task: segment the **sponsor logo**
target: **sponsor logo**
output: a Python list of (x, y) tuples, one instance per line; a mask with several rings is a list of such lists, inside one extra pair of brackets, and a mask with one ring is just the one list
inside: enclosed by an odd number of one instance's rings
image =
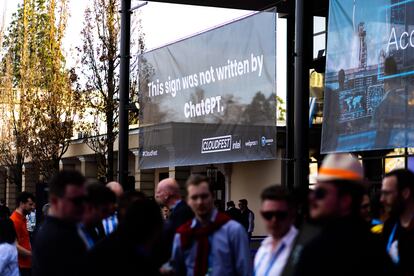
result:
[(261, 138), (261, 145), (263, 148), (266, 144), (266, 139), (263, 135)]
[(257, 141), (252, 141), (248, 140), (250, 141), (245, 142), (245, 146), (247, 147), (251, 147), (256, 146), (260, 143), (256, 140)]
[(232, 149), (237, 149), (235, 150), (240, 149), (241, 149), (241, 140), (237, 140), (239, 141), (234, 141), (232, 147)]
[(206, 153), (210, 153), (227, 151), (231, 151), (232, 143), (232, 138), (231, 134), (226, 136), (222, 136), (216, 137), (206, 138), (202, 140), (201, 151), (202, 154)]
[(261, 139), (261, 146), (264, 147), (267, 145), (269, 145), (273, 144), (274, 140), (275, 139), (269, 139), (264, 136), (262, 136)]
[(145, 157), (159, 156), (158, 155), (158, 150), (153, 150), (149, 151), (143, 151), (143, 152), (142, 156)]

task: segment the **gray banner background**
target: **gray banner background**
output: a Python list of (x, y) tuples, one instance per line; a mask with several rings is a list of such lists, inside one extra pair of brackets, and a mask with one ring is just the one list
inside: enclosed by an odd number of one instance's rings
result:
[[(276, 12), (259, 13), (198, 35), (146, 53), (140, 57), (140, 149), (141, 153), (140, 164), (141, 168), (147, 168), (266, 159), (275, 158), (276, 151)], [(221, 151), (214, 149), (202, 150), (203, 140), (223, 136), (231, 136), (231, 146)]]

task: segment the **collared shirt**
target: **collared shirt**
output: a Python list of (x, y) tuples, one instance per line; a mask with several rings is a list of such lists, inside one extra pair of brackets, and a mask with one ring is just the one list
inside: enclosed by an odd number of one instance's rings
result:
[[(30, 251), (31, 251), (30, 237), (27, 228), (27, 222), (25, 216), (24, 216), (16, 211), (14, 211), (11, 216), (10, 219), (13, 221), (17, 237), (17, 243), (24, 248)], [(19, 267), (22, 268), (30, 268), (31, 266), (31, 257), (29, 256), (23, 256), (19, 255), (18, 258)]]
[(172, 206), (169, 206), (170, 211), (171, 213), (174, 209), (182, 200), (180, 200), (176, 201)]
[(107, 236), (113, 232), (117, 227), (118, 226), (118, 222), (117, 213), (115, 213), (115, 214), (106, 218), (102, 220), (102, 224), (104, 229), (105, 235)]
[[(234, 221), (230, 220), (218, 230), (209, 236), (210, 248), (209, 261), (209, 276), (230, 276), (234, 275), (247, 276), (251, 275), (250, 249), (246, 232), (240, 224)], [(188, 249), (183, 251), (181, 245), (180, 234), (176, 234), (174, 239), (172, 260), (173, 259), (177, 275), (182, 275), (193, 276), (195, 263), (197, 254), (197, 242), (194, 242), (192, 246)], [(217, 215), (218, 211), (214, 209), (210, 220), (213, 222)], [(194, 218), (191, 227), (199, 227), (200, 223)], [(186, 274), (183, 273), (185, 269)]]
[(29, 232), (33, 232), (35, 230), (36, 222), (36, 213), (37, 212), (33, 211), (31, 212), (27, 215), (26, 216), (27, 224), (27, 228)]
[(293, 247), (294, 241), (299, 231), (292, 225), (288, 232), (281, 240), (273, 251), (272, 248), (273, 238), (270, 236), (265, 239), (262, 243), (255, 257), (254, 266), (254, 276), (266, 276), (270, 275), (275, 276), (281, 275), (288, 259), (291, 251)]
[(15, 244), (10, 244), (5, 242), (5, 243), (0, 244), (0, 275), (15, 276), (19, 276), (18, 260), (18, 256), (17, 249)]
[(98, 242), (104, 238), (105, 238), (106, 234), (105, 233), (100, 233), (99, 229), (96, 227), (92, 228), (88, 228), (84, 225), (81, 223), (77, 225), (78, 234), (84, 242), (87, 249), (88, 250), (92, 249), (95, 245)]

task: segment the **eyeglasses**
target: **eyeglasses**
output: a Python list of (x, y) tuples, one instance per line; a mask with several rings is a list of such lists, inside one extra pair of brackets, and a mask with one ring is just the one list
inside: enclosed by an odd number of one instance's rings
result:
[(261, 214), (264, 219), (269, 221), (274, 217), (278, 220), (285, 220), (288, 216), (289, 215), (288, 211), (262, 211)]
[(314, 198), (318, 200), (324, 199), (328, 193), (328, 191), (326, 189), (322, 188), (316, 188), (312, 193)]
[(75, 197), (71, 198), (65, 197), (65, 199), (66, 199), (75, 205), (81, 205), (86, 202), (87, 197), (85, 196), (78, 196), (80, 197)]

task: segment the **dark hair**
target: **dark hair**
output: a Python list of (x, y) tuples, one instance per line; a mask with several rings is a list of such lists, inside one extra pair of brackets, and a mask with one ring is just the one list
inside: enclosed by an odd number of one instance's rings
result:
[(27, 203), (29, 199), (32, 199), (32, 201), (35, 201), (35, 198), (33, 194), (25, 191), (22, 192), (17, 196), (16, 201), (16, 205), (19, 206), (21, 202), (22, 203)]
[(245, 199), (241, 199), (240, 198), (239, 203), (243, 203), (242, 204), (247, 206), (248, 205), (248, 201)]
[(143, 243), (149, 240), (156, 235), (161, 234), (163, 224), (163, 220), (160, 209), (158, 205), (155, 201), (147, 199), (139, 199), (131, 203), (126, 212), (124, 219), (120, 221), (119, 230), (119, 235), (121, 239), (126, 242), (136, 244)]
[(409, 188), (411, 193), (411, 198), (414, 198), (414, 173), (411, 171), (407, 169), (398, 169), (390, 172), (386, 174), (384, 178), (387, 177), (395, 176), (397, 180), (397, 188), (400, 192), (406, 188)]
[(77, 171), (59, 171), (51, 180), (49, 186), (49, 191), (50, 195), (54, 195), (58, 197), (63, 197), (65, 193), (66, 187), (70, 185), (78, 186), (80, 187), (84, 185), (86, 181), (85, 177), (79, 172)]
[(7, 218), (2, 218), (4, 219), (0, 219), (0, 244), (5, 243), (13, 244), (16, 240), (16, 234), (15, 230), (14, 225), (11, 219)]
[(98, 183), (94, 183), (87, 186), (87, 195), (86, 202), (96, 207), (107, 204), (111, 203), (115, 204), (116, 202), (116, 197), (115, 193), (108, 188), (103, 185)]
[(190, 175), (186, 182), (186, 188), (188, 189), (189, 186), (198, 186), (203, 183), (207, 183), (209, 191), (213, 194), (213, 188), (208, 178), (205, 176), (197, 174), (193, 174), (191, 175)]
[(360, 214), (360, 210), (363, 197), (365, 190), (363, 186), (360, 182), (351, 181), (347, 180), (335, 180), (331, 182), (329, 183), (331, 183), (337, 188), (338, 196), (341, 197), (345, 195), (350, 195), (352, 199), (351, 210), (351, 214), (355, 216), (359, 216)]
[(128, 209), (134, 202), (139, 201), (146, 200), (146, 197), (144, 193), (134, 190), (132, 191), (128, 191), (123, 193), (120, 197), (118, 201), (118, 218), (121, 222), (123, 219), (123, 217)]
[(261, 194), (261, 198), (262, 202), (266, 200), (281, 201), (285, 201), (287, 204), (289, 208), (291, 208), (295, 207), (295, 202), (293, 196), (284, 188), (280, 186), (275, 185), (267, 187), (263, 190)]
[(235, 205), (234, 201), (228, 201), (226, 204), (228, 208), (231, 207), (235, 207)]

